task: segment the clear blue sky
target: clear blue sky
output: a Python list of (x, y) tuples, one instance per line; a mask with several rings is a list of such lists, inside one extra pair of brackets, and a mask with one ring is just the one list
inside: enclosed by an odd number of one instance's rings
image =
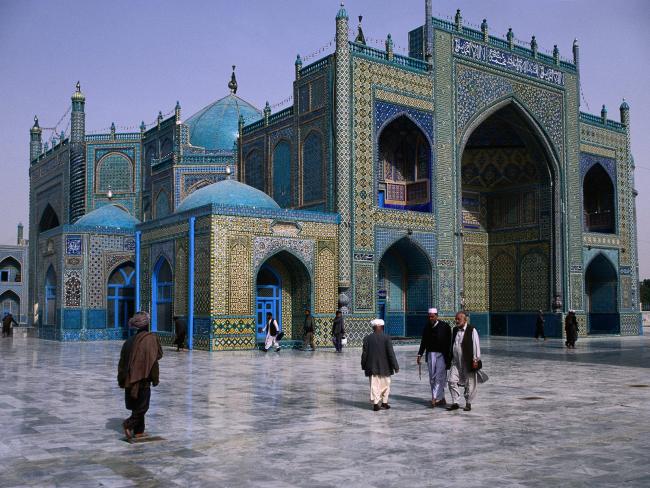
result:
[[(35, 113), (44, 127), (54, 126), (67, 109), (77, 79), (86, 95), (87, 131), (105, 130), (114, 121), (117, 126), (137, 126), (141, 120), (152, 123), (159, 110), (168, 113), (179, 99), (184, 118), (226, 94), (231, 65), (236, 63), (240, 96), (261, 108), (267, 99), (272, 105), (291, 96), (295, 57), (298, 52), (304, 57), (328, 45), (334, 36), (334, 18), (340, 2), (333, 0), (248, 0), (244, 1), (90, 0), (0, 0), (0, 106), (3, 116), (0, 122), (0, 173), (4, 185), (2, 211), (0, 215), (0, 243), (14, 243), (16, 222), (28, 223), (28, 187), (29, 131)], [(582, 88), (590, 112), (599, 114), (602, 103), (607, 105), (610, 118), (618, 120), (618, 108), (624, 96), (631, 106), (632, 147), (637, 166), (636, 176), (641, 276), (650, 278), (650, 127), (649, 53), (650, 0), (433, 0), (434, 16), (451, 17), (459, 7), (466, 22), (477, 26), (486, 16), (492, 33), (503, 35), (511, 26), (517, 38), (528, 41), (534, 33), (541, 49), (549, 51), (558, 44), (562, 56), (570, 57), (572, 40), (578, 38), (581, 48), (581, 70)], [(424, 21), (424, 0), (348, 0), (345, 4), (354, 27), (357, 15), (362, 14), (366, 38), (381, 40), (390, 32), (397, 47), (407, 48), (407, 32)], [(589, 111), (584, 101), (581, 110)]]

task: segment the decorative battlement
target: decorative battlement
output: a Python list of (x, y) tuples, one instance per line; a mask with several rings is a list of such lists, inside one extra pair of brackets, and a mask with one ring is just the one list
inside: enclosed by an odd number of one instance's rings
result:
[(65, 139), (61, 140), (50, 148), (45, 150), (35, 158), (32, 160), (31, 164), (36, 164), (41, 161), (48, 158), (51, 155), (63, 148), (69, 146), (69, 139)]
[(580, 121), (588, 124), (606, 128), (621, 132), (625, 132), (625, 126), (621, 123), (613, 120), (607, 119), (603, 120), (602, 116), (598, 116), (584, 112), (580, 112)]
[(318, 60), (311, 64), (301, 69), (300, 70), (300, 77), (304, 77), (316, 72), (327, 66), (332, 55), (327, 56)]
[(85, 142), (102, 142), (125, 141), (140, 141), (141, 137), (142, 137), (140, 132), (135, 133), (120, 133), (94, 134), (85, 136)]
[(457, 36), (461, 36), (485, 46), (492, 46), (499, 49), (508, 51), (519, 56), (535, 60), (536, 63), (540, 63), (562, 69), (571, 72), (577, 72), (576, 64), (559, 58), (559, 52), (555, 46), (554, 50), (553, 56), (537, 52), (537, 43), (535, 39), (531, 39), (531, 47), (527, 48), (515, 42), (512, 30), (509, 31), (506, 39), (494, 36), (488, 34), (487, 22), (484, 19), (481, 30), (470, 28), (462, 25), (462, 18), (457, 11), (457, 21), (456, 23), (434, 17), (432, 18), (433, 27), (437, 29), (452, 33)]
[(400, 66), (400, 67), (419, 72), (427, 72), (430, 66), (424, 61), (415, 58), (393, 54), (389, 58), (389, 52), (370, 47), (366, 45), (355, 42), (350, 42), (350, 49), (352, 53), (374, 60), (379, 60), (388, 63)]

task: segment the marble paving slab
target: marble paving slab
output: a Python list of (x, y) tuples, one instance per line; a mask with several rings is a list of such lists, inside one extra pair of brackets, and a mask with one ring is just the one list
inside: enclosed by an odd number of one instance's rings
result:
[(372, 412), (368, 396), (368, 382), (360, 369), (360, 348), (346, 348), (342, 355), (325, 348), (309, 354), (288, 350), (273, 355), (255, 351), (209, 353), (201, 351), (179, 353), (167, 347), (160, 364), (161, 384), (154, 389), (146, 426), (150, 436), (163, 438), (154, 442), (124, 443), (121, 422), (126, 416), (123, 391), (115, 383), (121, 342), (62, 343), (21, 337), (3, 338), (0, 343), (0, 487), (247, 487), (376, 487), (459, 486), (466, 487), (650, 486), (650, 387), (633, 386), (650, 384), (650, 336), (628, 338), (580, 339), (576, 350), (566, 350), (559, 338), (537, 343), (531, 339), (482, 338), (483, 364), (491, 379), (480, 387), (471, 412), (429, 409), (430, 393), (425, 369), (420, 381), (415, 360), (417, 346), (406, 345), (395, 348), (402, 369), (393, 379), (390, 411)]

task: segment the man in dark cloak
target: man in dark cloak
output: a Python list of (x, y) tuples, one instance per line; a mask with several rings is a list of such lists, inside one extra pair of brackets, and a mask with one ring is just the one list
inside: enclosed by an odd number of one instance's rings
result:
[(2, 323), (2, 337), (10, 337), (12, 334), (12, 323), (16, 325), (17, 326), (19, 325), (16, 321), (11, 313), (7, 313), (4, 317)]
[(332, 335), (335, 348), (338, 353), (342, 353), (342, 340), (345, 334), (344, 323), (342, 312), (339, 310), (337, 310), (335, 317), (333, 321), (332, 330)]
[(578, 336), (578, 327), (577, 318), (574, 311), (570, 310), (565, 319), (565, 328), (566, 340), (565, 345), (569, 348), (575, 348), (575, 344), (577, 340)]
[(159, 368), (158, 361), (164, 355), (158, 337), (149, 331), (149, 315), (145, 312), (137, 312), (129, 321), (129, 327), (136, 329), (137, 333), (126, 340), (122, 348), (118, 368), (118, 383), (120, 387), (125, 389), (125, 400), (126, 408), (132, 411), (132, 415), (123, 422), (123, 428), (127, 439), (145, 437), (145, 415), (149, 407), (151, 392), (151, 385), (155, 386), (159, 385)]
[(187, 327), (185, 321), (176, 315), (174, 318), (176, 335), (174, 343), (177, 345), (177, 351), (184, 349), (187, 332)]

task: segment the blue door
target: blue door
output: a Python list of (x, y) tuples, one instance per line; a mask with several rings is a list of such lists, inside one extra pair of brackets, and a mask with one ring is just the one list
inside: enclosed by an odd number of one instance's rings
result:
[(266, 332), (260, 333), (260, 329), (265, 327), (266, 323), (266, 315), (269, 311), (277, 321), (281, 331), (282, 327), (281, 294), (282, 291), (280, 279), (272, 268), (265, 266), (258, 273), (256, 293), (256, 338), (257, 342), (264, 342), (266, 334)]
[(133, 263), (127, 263), (114, 270), (109, 279), (107, 293), (107, 327), (120, 328), (127, 328), (129, 318), (132, 317), (135, 312), (134, 293), (135, 295), (134, 281), (135, 269)]

